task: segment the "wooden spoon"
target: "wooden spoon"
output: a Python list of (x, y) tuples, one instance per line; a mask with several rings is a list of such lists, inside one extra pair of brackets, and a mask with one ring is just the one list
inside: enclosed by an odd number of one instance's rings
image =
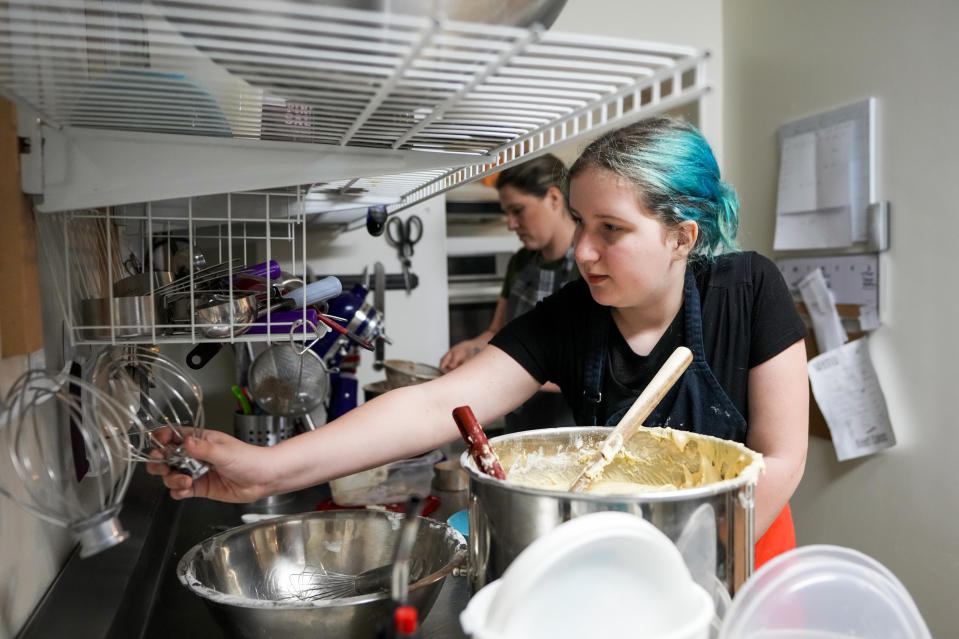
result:
[(688, 348), (680, 346), (670, 356), (638, 397), (630, 408), (590, 460), (582, 472), (571, 485), (570, 492), (582, 492), (593, 481), (601, 475), (606, 465), (611, 461), (624, 445), (638, 430), (644, 421), (676, 382), (692, 361), (693, 355)]

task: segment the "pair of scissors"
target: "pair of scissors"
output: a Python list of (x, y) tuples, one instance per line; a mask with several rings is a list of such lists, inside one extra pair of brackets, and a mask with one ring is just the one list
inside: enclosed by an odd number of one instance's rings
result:
[(420, 217), (414, 214), (404, 222), (397, 217), (390, 218), (386, 225), (386, 240), (389, 245), (396, 248), (403, 269), (404, 283), (407, 294), (411, 291), (410, 273), (411, 257), (414, 252), (414, 245), (422, 239), (423, 229), (423, 223)]

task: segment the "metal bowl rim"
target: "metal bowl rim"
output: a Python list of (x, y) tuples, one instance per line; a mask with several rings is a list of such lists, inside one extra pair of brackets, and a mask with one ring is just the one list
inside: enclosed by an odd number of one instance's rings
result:
[[(196, 578), (188, 579), (188, 569), (203, 548), (232, 536), (244, 534), (253, 529), (264, 525), (309, 519), (335, 518), (347, 512), (352, 516), (375, 518), (401, 519), (403, 515), (390, 511), (351, 510), (345, 511), (329, 511), (297, 513), (237, 526), (211, 536), (194, 545), (183, 556), (177, 564), (176, 575), (181, 584), (190, 591), (211, 603), (251, 609), (299, 610), (306, 609), (321, 609), (356, 605), (389, 598), (391, 594), (384, 592), (345, 598), (308, 601), (285, 601), (250, 599), (244, 596), (226, 594), (200, 583)], [(443, 567), (409, 585), (409, 592), (429, 586), (445, 578), (467, 560), (466, 541), (460, 532), (447, 524), (428, 517), (421, 517), (427, 523), (445, 529), (445, 533), (453, 538), (457, 543), (450, 558)]]
[[(494, 478), (478, 470), (468, 451), (464, 451), (460, 458), (461, 464), (468, 474), (470, 483), (476, 482), (532, 496), (557, 498), (566, 501), (571, 500), (607, 503), (638, 503), (683, 501), (694, 498), (706, 497), (733, 491), (742, 488), (748, 488), (756, 484), (745, 471), (761, 460), (755, 460), (737, 477), (699, 487), (656, 492), (604, 494), (588, 493), (573, 493), (566, 491), (541, 489), (511, 483)], [(526, 431), (495, 437), (489, 443), (498, 443), (529, 436), (541, 432), (564, 434), (591, 432), (598, 430), (608, 431), (611, 427), (599, 426), (574, 426)], [(756, 475), (758, 481), (758, 471)]]

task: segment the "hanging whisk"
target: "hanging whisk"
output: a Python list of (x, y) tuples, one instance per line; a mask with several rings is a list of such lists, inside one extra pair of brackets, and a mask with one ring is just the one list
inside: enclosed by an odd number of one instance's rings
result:
[[(17, 479), (0, 485), (0, 492), (39, 518), (70, 529), (81, 545), (81, 557), (87, 557), (123, 541), (128, 535), (117, 519), (122, 500), (131, 479), (130, 451), (144, 438), (145, 430), (142, 424), (122, 406), (82, 379), (62, 373), (30, 370), (16, 380), (0, 406), (0, 449), (9, 456)], [(81, 398), (95, 398), (98, 404), (96, 419), (85, 409)]]
[[(132, 461), (158, 461), (149, 454), (154, 449), (160, 450), (164, 461), (170, 466), (195, 478), (208, 471), (208, 466), (186, 455), (183, 445), (186, 436), (202, 437), (204, 426), (203, 394), (199, 385), (173, 361), (151, 348), (143, 346), (122, 345), (106, 347), (97, 356), (92, 369), (91, 382), (98, 389), (128, 409), (145, 428), (145, 442), (132, 440), (128, 452)], [(170, 442), (162, 443), (155, 437), (154, 431), (167, 426), (174, 434)]]

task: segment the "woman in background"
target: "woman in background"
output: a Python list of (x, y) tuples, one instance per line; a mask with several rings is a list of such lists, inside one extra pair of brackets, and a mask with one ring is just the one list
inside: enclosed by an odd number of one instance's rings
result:
[[(499, 172), (495, 185), (509, 230), (515, 232), (523, 245), (510, 259), (502, 289), (489, 328), (475, 337), (455, 344), (442, 358), (439, 366), (446, 371), (455, 369), (481, 350), (509, 321), (531, 310), (538, 302), (559, 290), (567, 283), (579, 277), (572, 246), (575, 224), (569, 211), (563, 189), (567, 176), (567, 169), (561, 160), (549, 153), (517, 166)], [(547, 383), (521, 407), (505, 416), (506, 433), (517, 432), (533, 428), (556, 427), (574, 425), (573, 417), (556, 384)]]

